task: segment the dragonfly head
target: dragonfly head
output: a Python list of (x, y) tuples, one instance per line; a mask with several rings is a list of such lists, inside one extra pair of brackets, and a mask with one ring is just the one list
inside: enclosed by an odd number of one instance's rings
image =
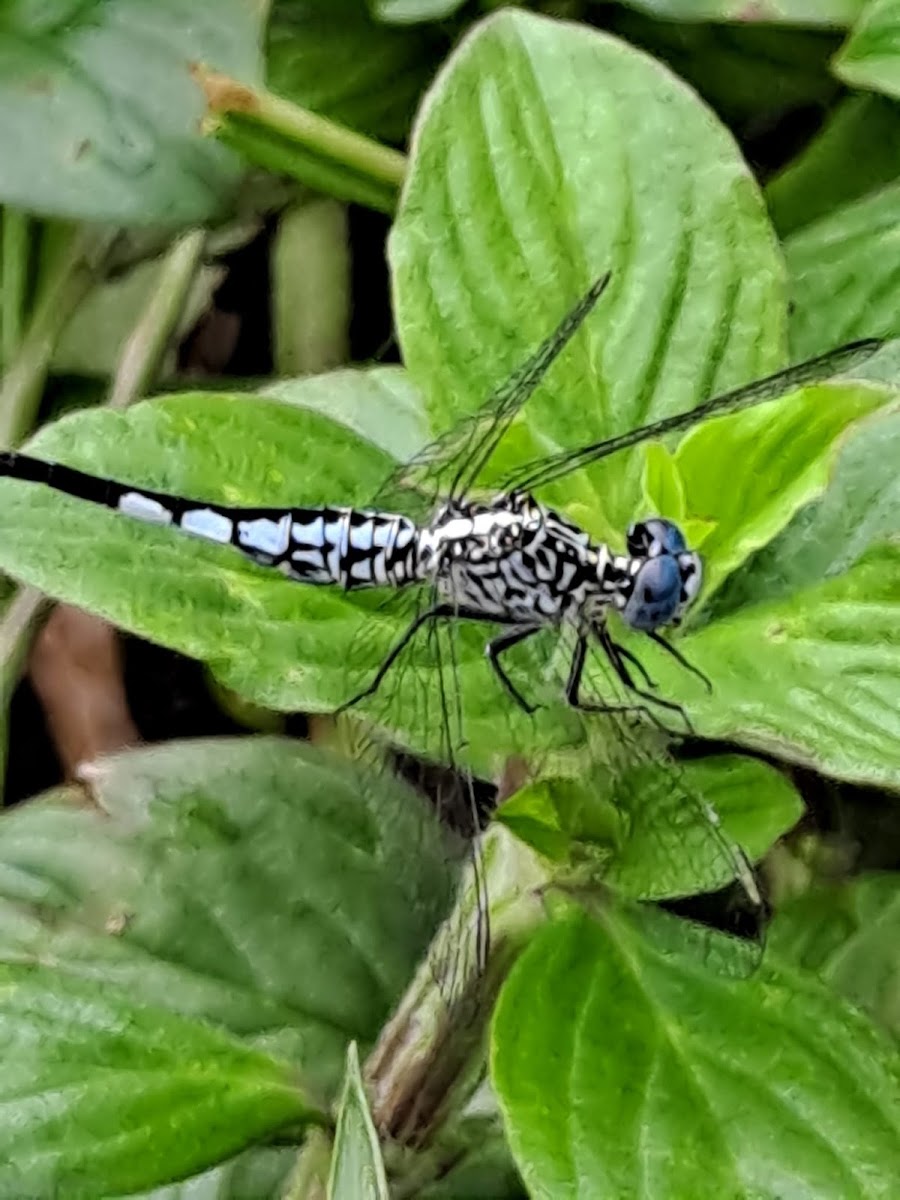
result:
[(677, 525), (667, 519), (655, 517), (634, 524), (628, 529), (626, 541), (628, 553), (636, 567), (632, 577), (633, 584), (621, 613), (627, 625), (637, 630), (651, 632), (665, 626), (677, 625), (699, 592), (702, 581), (702, 566), (700, 556), (687, 548), (684, 535)]

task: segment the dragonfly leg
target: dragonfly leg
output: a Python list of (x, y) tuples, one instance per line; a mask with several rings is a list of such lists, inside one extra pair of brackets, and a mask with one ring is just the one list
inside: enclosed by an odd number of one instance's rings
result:
[[(565, 695), (568, 705), (580, 711), (599, 714), (630, 713), (643, 715), (666, 734), (671, 734), (671, 730), (666, 727), (647, 705), (642, 704), (628, 705), (617, 705), (582, 701), (580, 697), (580, 689), (587, 652), (587, 638), (579, 637), (574, 652), (565, 691)], [(620, 649), (615, 643), (611, 643), (615, 649)], [(613, 663), (614, 667), (618, 670), (617, 664)]]
[[(647, 692), (636, 686), (634, 680), (618, 652), (618, 648), (607, 631), (604, 629), (598, 632), (598, 639), (602, 647), (621, 682), (634, 694), (649, 701), (653, 704), (679, 714), (687, 730), (692, 736), (696, 736), (696, 731), (683, 706), (675, 702), (666, 700)], [(659, 723), (662, 729), (668, 733), (672, 732)]]
[(616, 643), (610, 638), (610, 646), (613, 647), (619, 657), (628, 661), (635, 667), (648, 687), (655, 690), (658, 686), (650, 676), (646, 669), (638, 657), (625, 647), (618, 643)]
[(673, 645), (657, 632), (653, 631), (647, 631), (647, 635), (658, 645), (668, 652), (681, 665), (687, 670), (699, 678), (705, 685), (709, 693), (713, 693), (713, 683), (700, 669), (696, 667)]
[(515, 627), (489, 641), (485, 648), (486, 656), (499, 680), (513, 700), (529, 715), (533, 714), (537, 707), (526, 700), (514, 685), (499, 661), (500, 654), (540, 631), (541, 626)]
[(379, 667), (369, 686), (341, 705), (335, 712), (340, 713), (354, 706), (364, 699), (375, 693), (393, 664), (421, 627), (429, 621), (456, 616), (457, 612), (452, 605), (444, 603), (434, 605), (418, 615), (411, 623), (395, 646), (390, 651)]

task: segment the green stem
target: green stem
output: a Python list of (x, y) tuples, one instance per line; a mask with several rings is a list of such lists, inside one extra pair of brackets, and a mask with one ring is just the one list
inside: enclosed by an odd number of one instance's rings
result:
[(265, 91), (256, 91), (226, 76), (198, 70), (194, 73), (204, 90), (210, 113), (206, 122), (207, 129), (250, 160), (286, 174), (315, 189), (340, 198), (353, 200), (392, 213), (406, 173), (406, 156), (377, 141)]
[[(3, 387), (3, 408), (0, 419), (8, 431), (1, 444), (16, 443), (30, 428), (58, 334), (95, 278), (95, 272), (89, 265), (88, 244), (81, 233), (76, 233), (56, 261), (44, 295)], [(176, 240), (164, 260), (158, 283), (125, 345), (106, 405), (122, 409), (140, 397), (151, 384), (167, 345), (177, 326), (206, 241), (204, 231), (194, 230)], [(20, 587), (7, 605), (0, 621), (0, 710), (4, 710), (27, 657), (28, 650), (49, 602), (37, 589)]]
[(0, 349), (0, 362), (8, 364), (12, 361), (21, 342), (27, 299), (31, 236), (31, 222), (27, 214), (7, 206), (2, 213), (2, 250), (0, 256), (2, 263), (2, 283), (0, 287), (0, 328), (2, 332), (2, 345)]
[(98, 246), (96, 236), (77, 226), (71, 232), (64, 245), (56, 255), (24, 336), (7, 368), (0, 389), (0, 446), (6, 447), (18, 444), (33, 428), (51, 358), (60, 334), (96, 278), (96, 253)]
[(319, 1128), (309, 1128), (284, 1193), (284, 1200), (325, 1200), (326, 1197), (332, 1147), (331, 1139), (325, 1131)]
[(141, 397), (152, 385), (163, 357), (177, 328), (200, 263), (206, 236), (204, 230), (191, 230), (176, 240), (165, 257), (156, 287), (125, 344), (111, 388), (106, 406), (115, 409), (124, 409)]
[[(497, 822), (480, 838), (480, 862), (464, 873), (454, 910), (437, 932), (427, 956), (381, 1034), (364, 1069), (371, 1096), (373, 1120), (379, 1132), (403, 1146), (419, 1147), (428, 1144), (458, 1115), (482, 1077), (485, 1069), (486, 1034), (495, 999), (505, 978), (530, 936), (546, 919), (542, 893), (551, 881), (544, 861)], [(475, 963), (476, 948), (486, 927), (490, 932), (487, 963)], [(487, 927), (481, 909), (486, 896), (488, 904)]]

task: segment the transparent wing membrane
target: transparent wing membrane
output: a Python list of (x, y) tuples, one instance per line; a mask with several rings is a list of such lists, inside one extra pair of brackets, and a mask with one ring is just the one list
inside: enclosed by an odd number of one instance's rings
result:
[(506, 491), (533, 491), (594, 462), (646, 441), (688, 429), (706, 419), (740, 411), (766, 401), (784, 396), (802, 387), (852, 372), (875, 354), (883, 344), (879, 339), (869, 339), (853, 343), (755, 382), (720, 395), (690, 410), (626, 433), (526, 464), (504, 479), (501, 486)]
[(390, 476), (376, 496), (376, 502), (390, 507), (405, 501), (404, 510), (408, 511), (411, 503), (420, 504), (424, 501), (432, 505), (436, 499), (451, 500), (466, 497), (517, 414), (536, 390), (553, 364), (580, 328), (606, 289), (611, 276), (608, 272), (597, 279), (534, 353), (490, 394), (478, 410), (443, 434)]

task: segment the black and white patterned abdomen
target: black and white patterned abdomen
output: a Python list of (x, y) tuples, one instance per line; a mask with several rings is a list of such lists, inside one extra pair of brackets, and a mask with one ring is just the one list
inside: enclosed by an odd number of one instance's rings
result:
[(401, 586), (416, 579), (418, 526), (402, 515), (342, 507), (298, 508), (288, 510), (242, 509), (171, 503), (171, 498), (125, 489), (116, 504), (120, 511), (143, 520), (171, 524), (206, 540), (232, 545), (262, 565), (274, 567), (296, 581), (319, 585), (336, 584), (347, 590), (372, 586)]

